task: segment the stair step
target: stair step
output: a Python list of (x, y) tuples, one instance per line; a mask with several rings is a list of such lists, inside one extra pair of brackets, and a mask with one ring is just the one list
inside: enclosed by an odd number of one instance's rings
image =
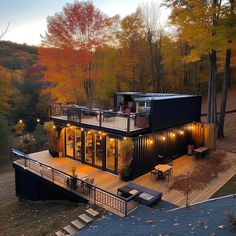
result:
[(81, 218), (86, 224), (87, 222), (87, 224), (92, 222), (93, 220), (91, 217), (84, 213), (80, 215), (79, 216), (80, 220)]
[(58, 231), (54, 234), (57, 236), (65, 236), (66, 234), (61, 231)]
[(72, 220), (71, 224), (76, 227), (76, 228), (80, 230), (81, 229), (86, 226), (85, 225), (85, 224), (80, 221), (77, 219), (73, 221)]
[(91, 208), (90, 208), (85, 211), (94, 217), (98, 216), (99, 214), (100, 213), (95, 210)]
[(62, 229), (65, 230), (69, 235), (73, 235), (79, 232), (75, 229), (75, 228), (70, 225), (66, 226)]

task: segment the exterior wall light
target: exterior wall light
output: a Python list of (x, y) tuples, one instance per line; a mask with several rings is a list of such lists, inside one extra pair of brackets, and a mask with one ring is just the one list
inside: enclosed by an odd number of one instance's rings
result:
[(171, 134), (171, 137), (175, 137), (176, 135), (173, 131)]
[(53, 125), (53, 129), (56, 129), (56, 127), (57, 126)]
[(125, 137), (122, 139), (127, 140), (127, 138)]
[(82, 131), (85, 129), (81, 128), (81, 132)]
[(149, 144), (153, 144), (153, 140), (151, 138), (149, 142), (151, 143)]
[(162, 141), (165, 141), (166, 139), (164, 135), (162, 138)]
[(184, 131), (180, 130), (179, 132), (182, 136), (184, 133)]
[(67, 126), (70, 127), (70, 124), (68, 122)]
[(38, 117), (37, 120), (38, 124), (40, 121), (40, 119)]
[(22, 123), (24, 122), (20, 119), (19, 122)]

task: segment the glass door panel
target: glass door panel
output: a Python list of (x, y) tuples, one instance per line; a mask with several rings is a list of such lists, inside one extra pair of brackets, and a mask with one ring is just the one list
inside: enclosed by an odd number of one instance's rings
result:
[(95, 146), (95, 150), (94, 155), (95, 153), (94, 160), (94, 164), (97, 166), (102, 167), (102, 134), (100, 134), (96, 133), (95, 136), (95, 143), (94, 148)]
[(107, 169), (113, 172), (114, 174), (116, 171), (116, 143), (114, 138), (107, 137), (106, 144), (106, 151), (107, 149), (106, 156), (106, 169)]
[(76, 129), (75, 132), (75, 158), (81, 161), (82, 155), (82, 141), (81, 130)]
[(89, 131), (87, 132), (86, 133), (86, 137), (85, 141), (86, 139), (85, 148), (85, 161), (90, 164), (92, 164), (93, 154), (93, 134)]
[(74, 155), (74, 129), (70, 128), (67, 128), (66, 131), (66, 156), (73, 157)]

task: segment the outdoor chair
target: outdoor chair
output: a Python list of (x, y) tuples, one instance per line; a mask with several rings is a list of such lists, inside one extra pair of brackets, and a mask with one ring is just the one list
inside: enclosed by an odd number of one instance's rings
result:
[(163, 172), (159, 171), (158, 171), (157, 175), (158, 179), (165, 181), (166, 176)]
[(153, 178), (156, 180), (158, 176), (158, 171), (154, 169), (154, 171), (153, 169), (150, 173), (150, 180)]

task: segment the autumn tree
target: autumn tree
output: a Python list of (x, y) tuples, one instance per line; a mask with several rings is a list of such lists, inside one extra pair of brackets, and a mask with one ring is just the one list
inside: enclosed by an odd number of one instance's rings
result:
[(164, 92), (164, 84), (163, 61), (163, 43), (162, 45), (163, 37), (163, 30), (162, 26), (160, 22), (161, 16), (160, 9), (161, 11), (160, 6), (157, 2), (153, 1), (151, 1), (144, 4), (143, 4), (141, 9), (143, 17), (146, 30), (146, 39), (148, 44), (149, 52), (150, 69), (152, 85), (152, 90), (155, 92)]
[[(54, 16), (48, 17), (47, 22), (48, 22), (47, 31), (43, 41), (43, 45), (52, 48), (60, 49), (64, 52), (68, 50), (71, 52), (74, 51), (79, 53), (79, 68), (76, 67), (74, 63), (65, 64), (58, 67), (58, 70), (65, 69), (67, 70), (67, 75), (71, 73), (70, 69), (75, 70), (75, 76), (73, 73), (73, 84), (79, 83), (77, 86), (81, 86), (80, 80), (81, 81), (90, 106), (91, 106), (92, 100), (94, 93), (94, 87), (96, 78), (95, 55), (96, 49), (104, 44), (108, 39), (110, 22), (109, 18), (93, 5), (92, 1), (76, 1), (76, 3), (66, 4), (62, 12), (56, 13)], [(47, 77), (47, 72), (46, 75), (46, 79), (53, 83), (55, 87), (63, 87), (64, 83), (63, 79), (56, 76), (52, 78)], [(49, 66), (48, 71), (52, 70)]]
[(229, 2), (223, 9), (223, 19), (221, 19), (219, 28), (220, 27), (224, 27), (225, 49), (225, 59), (224, 74), (223, 83), (222, 96), (220, 110), (218, 128), (217, 137), (219, 138), (223, 138), (224, 136), (224, 124), (226, 108), (228, 89), (230, 81), (231, 75), (231, 57), (233, 45), (235, 49), (236, 31), (236, 8), (235, 1), (233, 0), (229, 0)]
[(191, 0), (183, 1), (170, 0), (166, 0), (166, 5), (172, 8), (171, 21), (177, 28), (180, 38), (186, 42), (190, 47), (190, 53), (184, 58), (188, 62), (196, 61), (200, 59), (202, 55), (208, 55), (209, 59), (210, 66), (210, 70), (208, 84), (208, 122), (217, 123), (217, 111), (216, 94), (217, 56), (217, 52), (221, 49), (224, 42), (222, 39), (222, 31), (217, 28), (220, 20), (222, 16), (222, 1), (218, 0), (208, 1), (203, 1), (199, 0), (195, 1)]
[(7, 114), (9, 111), (10, 106), (9, 103), (10, 98), (13, 93), (13, 90), (11, 85), (11, 81), (12, 77), (10, 71), (5, 68), (1, 66), (0, 67), (0, 110), (5, 114)]
[[(124, 78), (123, 80), (125, 85), (124, 88), (134, 91), (138, 91), (142, 90), (142, 85), (144, 84), (143, 77), (144, 79), (145, 62), (148, 61), (144, 59), (145, 55), (146, 42), (145, 39), (145, 30), (141, 10), (137, 9), (138, 10), (134, 13), (125, 17), (121, 22), (121, 30), (116, 34), (120, 44), (119, 46), (120, 60), (120, 78)], [(146, 83), (146, 87), (148, 87), (148, 83)]]

